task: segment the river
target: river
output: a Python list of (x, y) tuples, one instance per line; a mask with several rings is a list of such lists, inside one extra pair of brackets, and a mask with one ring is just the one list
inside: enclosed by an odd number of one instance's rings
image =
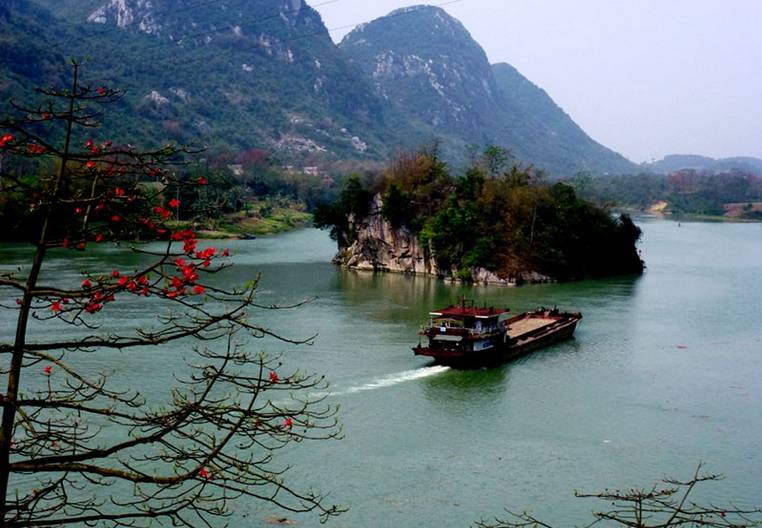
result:
[[(283, 355), (284, 367), (323, 374), (330, 382), (330, 401), (339, 405), (344, 434), (343, 440), (301, 444), (278, 454), (283, 462), (293, 464), (289, 482), (330, 492), (330, 500), (352, 508), (327, 525), (337, 527), (467, 527), (475, 520), (501, 515), (504, 508), (533, 511), (539, 518), (558, 525), (585, 524), (590, 510), (607, 506), (572, 496), (575, 492), (649, 485), (663, 476), (689, 477), (700, 461), (727, 479), (710, 485), (704, 495), (717, 501), (762, 507), (762, 224), (682, 222), (644, 218), (637, 220), (645, 233), (640, 247), (648, 267), (643, 276), (513, 288), (452, 285), (431, 278), (341, 271), (328, 263), (336, 248), (325, 232), (307, 229), (251, 241), (219, 242), (235, 252), (234, 265), (223, 277), (226, 283), (242, 283), (261, 272), (260, 302), (281, 304), (314, 297), (314, 301), (300, 309), (256, 314), (262, 324), (293, 338), (319, 333), (313, 346), (292, 347), (265, 339), (254, 345)], [(428, 311), (456, 301), (462, 295), (488, 305), (509, 306), (516, 312), (542, 305), (583, 312), (584, 318), (575, 338), (498, 368), (462, 372), (434, 365), (411, 354), (420, 324), (426, 320)], [(91, 366), (131, 374), (149, 393), (163, 391), (172, 361), (148, 354), (138, 357), (112, 353)], [(105, 248), (90, 254), (54, 253), (46, 274), (74, 277), (81, 267), (129, 266), (133, 258)], [(102, 313), (104, 328), (117, 328), (126, 321), (152, 320), (137, 302)], [(272, 507), (253, 502), (236, 504), (235, 515), (246, 516), (248, 526), (262, 526), (270, 515), (283, 515)], [(0, 269), (23, 264), (29, 250), (5, 244), (0, 255)], [(287, 515), (303, 526), (318, 526), (317, 517)], [(6, 314), (0, 320), (3, 341), (12, 330), (11, 322)]]

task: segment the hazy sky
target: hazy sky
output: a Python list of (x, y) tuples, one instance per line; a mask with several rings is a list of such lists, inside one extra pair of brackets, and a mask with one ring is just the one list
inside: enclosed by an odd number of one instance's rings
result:
[[(694, 153), (717, 157), (744, 155), (762, 157), (762, 0), (462, 0), (442, 7), (461, 21), (484, 48), (491, 62), (508, 62), (545, 91), (593, 138), (639, 163), (671, 153)], [(375, 19), (394, 9), (420, 2), (400, 0), (339, 0), (317, 7), (329, 29)], [(335, 40), (340, 40), (350, 29), (332, 31)], [(307, 0), (313, 6), (326, 0)]]

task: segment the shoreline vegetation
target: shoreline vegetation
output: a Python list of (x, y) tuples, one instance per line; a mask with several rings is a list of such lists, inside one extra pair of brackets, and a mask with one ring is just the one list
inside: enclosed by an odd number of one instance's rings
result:
[[(197, 226), (200, 239), (243, 239), (283, 233), (299, 228), (311, 226), (313, 222), (313, 215), (305, 210), (303, 204), (296, 203), (276, 204), (269, 200), (255, 202), (246, 209), (236, 213), (228, 214), (205, 225), (201, 224)], [(176, 222), (177, 227), (190, 227), (194, 222), (186, 221), (184, 222)]]
[(736, 170), (719, 173), (690, 169), (686, 169), (667, 174), (641, 174), (622, 176), (593, 176), (587, 173), (580, 173), (566, 182), (574, 187), (579, 195), (595, 203), (621, 210), (634, 211), (678, 218), (718, 221), (762, 221), (762, 178), (745, 172)]

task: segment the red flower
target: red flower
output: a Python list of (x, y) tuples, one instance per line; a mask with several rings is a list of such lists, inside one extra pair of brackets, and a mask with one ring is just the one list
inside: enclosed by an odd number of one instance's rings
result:
[(83, 209), (80, 207), (76, 207), (74, 210), (75, 214), (78, 215), (82, 214), (83, 213)]
[(193, 294), (198, 295), (202, 295), (205, 293), (205, 289), (204, 287), (200, 285), (195, 285), (192, 290)]
[(217, 250), (213, 246), (202, 251), (197, 251), (195, 255), (197, 259), (203, 259), (207, 260), (214, 256), (215, 256)]
[(125, 286), (129, 281), (130, 280), (128, 276), (123, 276), (119, 277), (117, 282), (119, 286)]
[(170, 218), (171, 214), (171, 212), (160, 206), (156, 206), (155, 208), (154, 206), (154, 212), (160, 216), (165, 220)]
[(286, 417), (284, 420), (284, 425), (283, 423), (284, 428), (291, 428), (293, 424), (293, 420), (289, 417)]
[(46, 152), (46, 148), (44, 146), (36, 144), (30, 144), (28, 145), (27, 146), (27, 151), (31, 154), (43, 154)]
[(114, 192), (115, 196), (119, 197), (123, 197), (125, 195), (125, 191), (124, 189), (120, 187), (116, 187), (114, 190)]
[(51, 304), (51, 311), (57, 313), (62, 311), (62, 302), (60, 301), (56, 301)]
[(222, 253), (222, 256), (225, 257), (229, 257), (230, 255), (230, 251), (229, 249), (225, 249)]
[(14, 136), (10, 134), (7, 134), (0, 137), (0, 148), (5, 147), (7, 143), (11, 142), (14, 140)]
[(200, 185), (206, 185), (208, 184), (208, 180), (205, 177), (201, 176), (197, 179), (197, 183)]
[(89, 169), (95, 169), (96, 165), (96, 164), (94, 161), (90, 160), (86, 162), (85, 166)]
[(269, 377), (270, 381), (274, 383), (277, 383), (279, 380), (280, 379), (278, 375), (275, 371), (271, 371)]
[(104, 305), (93, 302), (89, 302), (91, 303), (86, 304), (84, 309), (87, 313), (92, 314), (93, 314), (99, 311), (104, 307), (102, 306)]
[(177, 208), (180, 206), (180, 202), (178, 199), (174, 198), (170, 200), (168, 204), (170, 208)]
[(48, 365), (43, 368), (43, 372), (46, 376), (50, 376), (52, 373), (52, 366)]
[(111, 276), (114, 278), (118, 278), (120, 276), (120, 272), (118, 270), (114, 270), (111, 272)]
[(106, 93), (106, 88), (102, 86), (101, 86), (97, 88), (97, 93), (100, 95), (105, 95)]
[(102, 234), (98, 233), (95, 237), (95, 242), (98, 243), (102, 242), (104, 240), (104, 236)]
[(91, 281), (88, 279), (84, 279), (81, 284), (82, 288), (90, 288), (92, 285)]
[(116, 223), (121, 221), (121, 219), (120, 215), (116, 214), (115, 214), (110, 217), (110, 221)]
[(41, 116), (43, 120), (47, 120), (51, 118), (51, 114), (48, 112), (43, 112)]
[(210, 474), (209, 473), (206, 469), (205, 467), (201, 467), (198, 473), (199, 478), (208, 479), (210, 478)]

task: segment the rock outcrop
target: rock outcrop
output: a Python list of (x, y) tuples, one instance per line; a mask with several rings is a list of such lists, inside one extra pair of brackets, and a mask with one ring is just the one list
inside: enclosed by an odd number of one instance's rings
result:
[[(363, 218), (350, 218), (350, 224), (355, 235), (354, 240), (349, 247), (340, 248), (333, 262), (349, 269), (372, 271), (380, 271), (437, 276), (446, 280), (461, 281), (462, 277), (457, 270), (441, 269), (438, 265), (433, 251), (422, 244), (415, 233), (405, 226), (394, 228), (381, 214), (383, 203), (380, 195), (376, 195), (372, 200), (368, 214)], [(470, 281), (479, 284), (494, 284), (512, 286), (523, 283), (554, 282), (553, 278), (534, 271), (525, 271), (514, 277), (501, 277), (496, 272), (481, 268), (472, 268), (470, 272)]]
[(398, 272), (405, 273), (441, 275), (435, 260), (430, 251), (422, 246), (417, 236), (406, 227), (395, 228), (380, 214), (383, 204), (380, 196), (376, 195), (372, 201), (368, 215), (362, 219), (350, 218), (351, 227), (356, 234), (354, 242), (347, 248), (341, 248), (334, 262), (351, 269)]

